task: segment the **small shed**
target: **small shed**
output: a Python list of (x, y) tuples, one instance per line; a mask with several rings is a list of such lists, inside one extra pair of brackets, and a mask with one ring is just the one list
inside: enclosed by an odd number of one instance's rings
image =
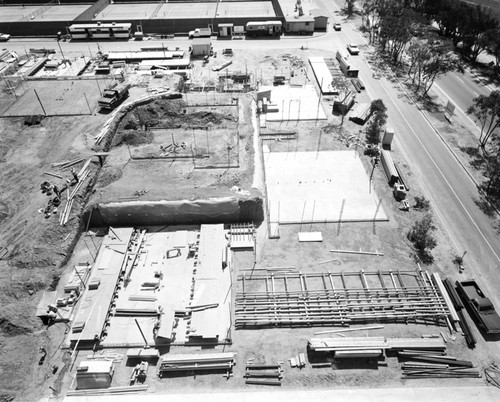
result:
[(114, 371), (113, 362), (108, 360), (89, 360), (85, 361), (82, 361), (77, 369), (76, 375), (77, 389), (101, 389), (110, 387)]
[(301, 16), (294, 15), (290, 16), (288, 14), (285, 18), (286, 25), (285, 28), (286, 32), (292, 33), (295, 32), (299, 33), (300, 32), (313, 32), (315, 27), (315, 20), (313, 16), (309, 15), (305, 15)]
[(234, 25), (233, 23), (220, 23), (222, 24), (218, 24), (219, 34), (220, 37), (230, 37), (233, 35)]
[(310, 9), (310, 14), (314, 19), (315, 20), (314, 27), (315, 30), (326, 30), (328, 25), (328, 15), (323, 9), (319, 8), (314, 8), (316, 9)]
[(196, 38), (192, 40), (191, 51), (191, 55), (194, 56), (203, 56), (210, 55), (211, 49), (212, 49), (211, 40), (210, 38)]

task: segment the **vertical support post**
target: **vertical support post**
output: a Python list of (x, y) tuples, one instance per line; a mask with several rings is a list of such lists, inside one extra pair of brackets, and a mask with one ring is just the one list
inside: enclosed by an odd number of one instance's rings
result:
[(92, 110), (89, 103), (88, 99), (85, 92), (83, 92), (84, 97), (86, 101), (89, 111), (89, 114), (92, 114)]

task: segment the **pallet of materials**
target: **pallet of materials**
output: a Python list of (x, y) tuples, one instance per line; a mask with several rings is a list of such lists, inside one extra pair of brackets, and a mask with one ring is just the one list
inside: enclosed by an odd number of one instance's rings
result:
[(178, 354), (168, 355), (162, 358), (160, 363), (159, 374), (160, 377), (167, 372), (179, 372), (186, 371), (190, 372), (201, 371), (216, 371), (225, 370), (230, 372), (235, 364), (235, 353), (226, 352), (228, 353), (196, 354)]
[(362, 125), (365, 124), (371, 115), (371, 104), (369, 103), (358, 103), (353, 110), (348, 120), (352, 120), (354, 122)]

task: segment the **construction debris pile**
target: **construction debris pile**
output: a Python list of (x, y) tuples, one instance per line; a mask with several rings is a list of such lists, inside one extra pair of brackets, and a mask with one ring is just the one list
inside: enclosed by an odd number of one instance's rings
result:
[(403, 372), (403, 378), (407, 379), (424, 378), (480, 378), (481, 374), (474, 366), (472, 362), (463, 360), (459, 360), (455, 357), (446, 355), (446, 352), (437, 353), (434, 351), (425, 350), (419, 351), (410, 351), (404, 350), (398, 353), (399, 358), (405, 361), (402, 366)]

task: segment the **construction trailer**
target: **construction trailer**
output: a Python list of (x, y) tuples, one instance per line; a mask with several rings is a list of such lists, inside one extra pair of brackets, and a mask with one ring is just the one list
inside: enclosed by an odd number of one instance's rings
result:
[(112, 361), (108, 360), (89, 360), (87, 361), (82, 361), (77, 369), (76, 375), (77, 389), (101, 389), (110, 387), (114, 371), (114, 366)]
[(337, 50), (336, 54), (336, 58), (339, 63), (340, 67), (341, 70), (346, 77), (351, 78), (357, 78), (359, 73), (359, 69), (355, 64), (352, 59), (348, 57), (345, 53), (338, 50)]
[(129, 39), (131, 35), (131, 23), (104, 23), (98, 22), (93, 24), (74, 24), (68, 27), (67, 30), (72, 39)]
[(399, 175), (397, 171), (394, 163), (391, 156), (390, 152), (386, 150), (381, 150), (381, 162), (389, 184), (392, 187), (399, 182)]
[(246, 24), (246, 32), (247, 36), (262, 36), (279, 37), (282, 32), (282, 21), (265, 21), (255, 22), (251, 21)]
[(192, 40), (191, 47), (191, 55), (195, 57), (200, 56), (206, 56), (210, 55), (212, 51), (212, 47), (211, 40), (210, 38), (196, 38)]
[(285, 31), (288, 33), (298, 33), (303, 34), (310, 33), (314, 32), (315, 26), (315, 18), (311, 15), (293, 16), (285, 15)]
[(382, 145), (383, 149), (391, 150), (391, 147), (392, 141), (394, 137), (395, 132), (394, 129), (390, 128), (386, 128), (382, 139)]

